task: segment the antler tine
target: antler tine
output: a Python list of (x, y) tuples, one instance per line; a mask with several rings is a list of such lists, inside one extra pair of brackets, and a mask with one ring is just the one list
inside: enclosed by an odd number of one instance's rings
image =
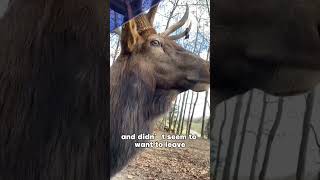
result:
[(149, 11), (147, 15), (149, 21), (152, 26), (154, 21), (154, 20), (156, 12), (157, 12), (157, 9), (159, 5), (159, 3), (158, 3), (152, 7)]
[(113, 32), (114, 33), (120, 36), (121, 36), (121, 32), (120, 28), (116, 28)]
[(177, 40), (181, 38), (186, 36), (186, 38), (187, 38), (192, 26), (192, 23), (190, 22), (188, 27), (181, 33), (176, 35), (169, 36), (169, 38), (173, 40)]
[(162, 33), (160, 33), (164, 36), (167, 36), (171, 34), (171, 33), (175, 31), (179, 28), (184, 25), (188, 18), (189, 14), (189, 8), (187, 4), (186, 5), (186, 11), (184, 15), (181, 20), (171, 26), (166, 30)]

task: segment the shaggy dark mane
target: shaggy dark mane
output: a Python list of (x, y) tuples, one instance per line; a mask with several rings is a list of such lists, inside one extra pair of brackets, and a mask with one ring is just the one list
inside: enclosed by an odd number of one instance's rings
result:
[(67, 1), (51, 0), (40, 1), (36, 0), (26, 1), (16, 0), (11, 2), (10, 7), (0, 21), (0, 81), (1, 85), (0, 92), (0, 179), (7, 180), (15, 179), (34, 180), (72, 180), (105, 179), (109, 177), (108, 145), (109, 135), (106, 111), (107, 64), (105, 47), (106, 41), (106, 27), (104, 26), (106, 1), (97, 1), (71, 0)]
[(149, 74), (144, 70), (134, 65), (139, 61), (139, 57), (134, 59), (123, 61), (123, 59), (131, 57), (124, 56), (120, 56), (116, 62), (111, 66), (111, 80), (110, 93), (111, 103), (110, 108), (111, 121), (110, 128), (112, 129), (111, 138), (111, 175), (112, 175), (121, 170), (126, 163), (136, 154), (137, 150), (134, 145), (135, 142), (145, 142), (142, 140), (122, 140), (120, 135), (145, 134), (151, 133), (152, 121), (157, 117), (166, 112), (169, 108), (173, 99), (174, 99), (179, 92), (173, 90), (169, 91), (156, 89), (154, 78), (151, 73)]

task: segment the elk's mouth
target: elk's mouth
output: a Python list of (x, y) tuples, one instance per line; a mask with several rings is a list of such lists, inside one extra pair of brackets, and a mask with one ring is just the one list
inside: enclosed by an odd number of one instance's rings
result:
[(196, 92), (200, 92), (208, 90), (210, 86), (210, 80), (208, 79), (200, 79), (191, 77), (187, 77), (187, 81), (192, 84), (191, 88), (190, 89)]

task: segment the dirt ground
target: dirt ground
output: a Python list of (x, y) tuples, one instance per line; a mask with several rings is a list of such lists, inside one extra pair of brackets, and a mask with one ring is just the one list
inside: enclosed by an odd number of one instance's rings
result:
[(168, 133), (157, 131), (154, 132), (157, 134), (155, 141), (161, 142), (165, 143), (165, 141), (170, 142), (184, 142), (187, 146), (184, 148), (145, 148), (134, 158), (130, 162), (127, 167), (116, 175), (111, 180), (180, 180), (209, 180), (210, 145), (208, 140), (206, 140), (199, 138), (195, 140), (162, 140), (161, 134), (168, 134)]

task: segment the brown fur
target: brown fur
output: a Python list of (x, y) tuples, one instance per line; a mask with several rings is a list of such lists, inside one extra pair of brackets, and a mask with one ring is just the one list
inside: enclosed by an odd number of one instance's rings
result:
[(34, 0), (28, 1), (14, 0), (5, 14), (0, 20), (0, 81), (1, 85), (0, 92), (0, 180), (14, 180), (18, 179), (31, 180), (68, 180), (107, 179), (109, 175), (108, 171), (109, 163), (107, 148), (109, 136), (106, 112), (107, 63), (105, 46), (106, 42), (106, 28), (104, 24), (106, 16), (106, 1), (67, 0)]
[(308, 91), (314, 87), (320, 80), (320, 25), (320, 5), (319, 1), (313, 0), (291, 0), (293, 1), (278, 0), (246, 1), (242, 2), (235, 0), (216, 0), (215, 5), (216, 12), (213, 31), (215, 48), (213, 65), (214, 69), (213, 74), (215, 84), (214, 85), (216, 94), (222, 94), (223, 99), (228, 98), (236, 94), (242, 93), (252, 88), (258, 88), (275, 95), (292, 95)]

